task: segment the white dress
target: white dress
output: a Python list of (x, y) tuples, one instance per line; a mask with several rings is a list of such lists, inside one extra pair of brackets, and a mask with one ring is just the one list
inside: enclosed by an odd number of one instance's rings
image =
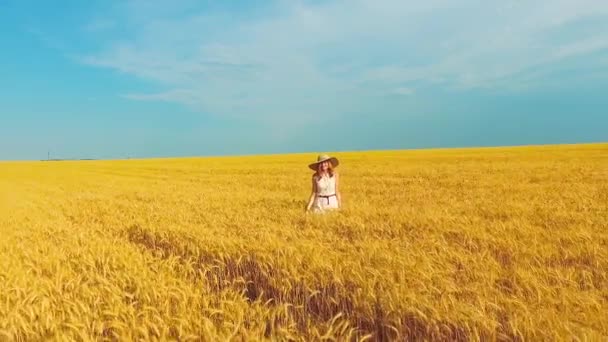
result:
[(337, 209), (339, 208), (338, 201), (336, 195), (336, 176), (331, 176), (326, 175), (322, 177), (316, 177), (315, 179), (317, 191), (315, 199), (313, 206), (313, 211), (318, 212), (322, 212), (326, 210)]

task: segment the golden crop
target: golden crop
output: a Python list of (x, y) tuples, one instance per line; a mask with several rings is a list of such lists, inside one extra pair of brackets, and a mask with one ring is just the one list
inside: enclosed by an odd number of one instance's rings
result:
[(310, 154), (273, 156), (107, 161), (84, 161), (0, 163), (0, 339), (29, 341), (45, 339), (108, 340), (317, 340), (607, 340), (608, 328), (608, 144), (543, 147), (340, 153), (341, 190), (345, 209), (326, 215), (305, 215), (304, 208), (310, 189), (310, 172), (305, 165), (316, 157)]

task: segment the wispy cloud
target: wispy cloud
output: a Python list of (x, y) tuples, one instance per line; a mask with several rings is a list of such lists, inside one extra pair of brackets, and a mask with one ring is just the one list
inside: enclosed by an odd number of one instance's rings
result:
[(68, 50), (68, 45), (61, 40), (50, 34), (36, 27), (32, 26), (25, 29), (25, 31), (32, 35), (44, 46), (51, 49), (63, 52)]
[[(271, 122), (312, 122), (357, 111), (360, 104), (388, 101), (383, 95), (397, 94), (415, 98), (419, 86), (436, 86), (464, 90), (481, 88), (508, 89), (520, 83), (541, 86), (545, 70), (552, 71), (566, 59), (605, 52), (608, 47), (608, 2), (595, 0), (505, 1), (499, 3), (470, 0), (456, 2), (448, 1), (357, 0), (353, 1), (337, 0), (320, 4), (301, 2), (277, 2), (267, 16), (233, 18), (228, 10), (210, 13), (196, 10), (192, 1), (175, 3), (132, 1), (124, 6), (122, 16), (131, 22), (124, 24), (134, 30), (128, 35), (108, 44), (108, 48), (82, 59), (85, 64), (109, 68), (153, 82), (167, 88), (161, 93), (124, 95), (133, 100), (156, 100), (178, 102), (216, 115), (253, 118)], [(599, 58), (588, 60), (591, 64), (606, 68)], [(577, 31), (578, 26), (592, 29)], [(104, 25), (91, 23), (92, 28)]]
[(117, 25), (116, 21), (108, 19), (105, 19), (99, 18), (90, 22), (84, 27), (85, 31), (92, 32), (97, 32), (106, 31), (115, 28)]
[(403, 87), (399, 87), (393, 90), (394, 95), (395, 94), (400, 95), (410, 95), (414, 94), (414, 90), (411, 88)]
[(594, 53), (600, 51), (604, 51), (608, 50), (608, 35), (601, 35), (603, 36), (592, 37), (582, 40), (558, 47), (555, 51), (553, 55), (553, 59), (559, 59)]

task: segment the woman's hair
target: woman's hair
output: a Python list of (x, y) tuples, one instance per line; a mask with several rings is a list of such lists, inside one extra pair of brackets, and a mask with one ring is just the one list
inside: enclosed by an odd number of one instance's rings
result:
[[(328, 167), (327, 172), (331, 178), (332, 177), (334, 176), (334, 169), (332, 163), (328, 163)], [(317, 170), (315, 173), (315, 177), (319, 177), (321, 172), (321, 167), (322, 163), (319, 163), (317, 166)]]

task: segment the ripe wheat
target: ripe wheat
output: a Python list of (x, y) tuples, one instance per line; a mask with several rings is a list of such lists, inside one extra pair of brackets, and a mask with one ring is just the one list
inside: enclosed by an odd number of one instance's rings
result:
[(78, 340), (155, 339), (204, 340), (521, 340), (607, 340), (608, 334), (608, 144), (537, 147), (348, 153), (339, 154), (344, 210), (326, 215), (306, 215), (303, 210), (310, 190), (309, 155), (108, 161), (0, 163), (0, 340), (74, 339)]

